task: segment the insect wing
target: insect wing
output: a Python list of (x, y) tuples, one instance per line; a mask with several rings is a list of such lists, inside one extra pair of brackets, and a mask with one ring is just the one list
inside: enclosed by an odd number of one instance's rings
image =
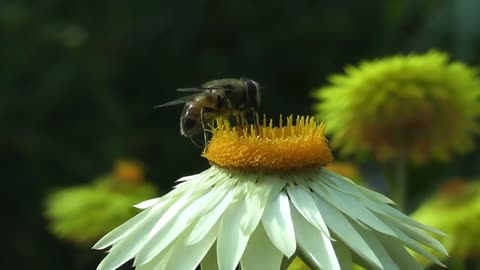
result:
[(202, 92), (212, 90), (214, 90), (218, 88), (210, 87), (200, 87), (198, 88), (180, 88), (176, 90), (179, 92)]
[(192, 100), (195, 95), (191, 95), (191, 96), (182, 97), (172, 101), (159, 105), (158, 105), (153, 108), (157, 108), (171, 106), (188, 102), (188, 101)]

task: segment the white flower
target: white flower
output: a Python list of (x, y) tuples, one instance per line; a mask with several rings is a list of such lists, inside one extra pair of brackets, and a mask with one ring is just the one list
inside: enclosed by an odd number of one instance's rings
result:
[[(442, 253), (447, 253), (442, 245), (424, 231), (439, 234), (443, 233), (417, 222), (390, 206), (393, 202), (384, 196), (357, 185), (351, 181), (320, 166), (310, 166), (312, 160), (305, 161), (306, 168), (267, 172), (233, 169), (214, 157), (217, 146), (210, 144), (207, 156), (211, 162), (223, 163), (222, 167), (215, 165), (200, 174), (182, 178), (174, 190), (162, 197), (146, 201), (135, 206), (145, 210), (103, 237), (93, 248), (100, 249), (112, 246), (109, 253), (99, 266), (98, 270), (115, 269), (133, 258), (135, 267), (139, 270), (156, 269), (194, 269), (200, 264), (203, 269), (233, 270), (240, 263), (243, 270), (254, 269), (281, 269), (282, 259), (298, 255), (306, 259), (310, 265), (324, 270), (349, 269), (356, 263), (370, 269), (423, 269), (407, 251), (406, 247), (441, 265), (440, 261), (425, 250), (424, 245)], [(298, 161), (298, 155), (293, 155), (289, 152), (269, 164), (277, 169), (279, 162), (286, 162), (284, 168)], [(312, 122), (319, 133), (323, 137), (323, 126)], [(235, 156), (246, 149), (234, 147)], [(225, 148), (217, 153), (225, 158)], [(303, 135), (297, 130), (296, 136), (307, 136), (308, 130)], [(214, 139), (222, 136), (214, 132)], [(296, 160), (289, 162), (287, 156)], [(247, 164), (253, 160), (249, 156)]]

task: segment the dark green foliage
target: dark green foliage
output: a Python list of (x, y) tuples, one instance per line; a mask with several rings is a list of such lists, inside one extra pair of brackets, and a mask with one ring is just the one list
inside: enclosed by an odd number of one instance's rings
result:
[[(425, 51), (433, 47), (452, 53), (453, 57), (474, 65), (480, 63), (480, 21), (471, 13), (479, 9), (478, 1), (471, 0), (417, 1), (354, 1), (198, 1), (149, 0), (143, 1), (75, 1), (57, 0), (35, 1), (0, 1), (0, 124), (0, 152), (2, 156), (2, 177), (6, 214), (2, 220), (8, 253), (1, 269), (92, 269), (97, 262), (80, 263), (77, 252), (47, 233), (41, 202), (50, 188), (84, 183), (96, 176), (108, 171), (114, 161), (125, 156), (142, 160), (147, 167), (147, 174), (163, 191), (171, 188), (174, 179), (206, 169), (208, 164), (188, 139), (179, 136), (178, 123), (181, 107), (154, 110), (153, 106), (176, 98), (175, 88), (196, 86), (211, 79), (246, 76), (264, 85), (261, 111), (271, 115), (297, 113), (310, 115), (313, 101), (309, 96), (311, 90), (323, 84), (327, 75), (342, 70), (343, 65), (400, 52)], [(473, 156), (453, 165), (460, 173), (464, 167), (472, 174), (479, 174), (472, 169)], [(420, 176), (430, 175), (436, 180), (443, 177), (440, 171), (446, 166), (438, 165), (431, 174), (419, 171)], [(435, 184), (418, 181), (414, 188), (424, 191)], [(421, 196), (412, 190), (412, 197)]]

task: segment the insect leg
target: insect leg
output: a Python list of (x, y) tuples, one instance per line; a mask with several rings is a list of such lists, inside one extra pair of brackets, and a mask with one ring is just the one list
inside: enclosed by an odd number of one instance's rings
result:
[(239, 121), (237, 121), (237, 120), (233, 112), (233, 111), (230, 99), (227, 98), (226, 100), (228, 111), (229, 109), (229, 114), (228, 119), (229, 123), (233, 126), (236, 125), (240, 125)]
[(206, 124), (204, 112), (204, 110), (202, 107), (201, 112), (201, 119), (203, 132), (204, 138), (204, 147), (205, 149), (209, 146), (208, 145), (206, 130)]
[(250, 110), (249, 110), (251, 113), (253, 126), (254, 126), (257, 132), (258, 135), (259, 132), (259, 128), (258, 124), (259, 124), (257, 120), (258, 120), (258, 118), (255, 108), (250, 108)]
[(189, 136), (189, 138), (193, 144), (197, 147), (202, 148), (204, 148), (204, 146), (200, 144), (195, 140), (194, 139), (193, 137)]
[(257, 116), (255, 108), (250, 108), (251, 114), (252, 112), (252, 117), (253, 121), (252, 121), (254, 126), (258, 126), (257, 120)]

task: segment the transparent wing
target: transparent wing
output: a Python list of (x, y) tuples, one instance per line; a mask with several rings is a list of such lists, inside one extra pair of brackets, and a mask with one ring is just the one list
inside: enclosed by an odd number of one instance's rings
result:
[(153, 108), (157, 108), (171, 106), (188, 102), (188, 101), (192, 100), (192, 98), (196, 95), (191, 95), (193, 96), (188, 96), (179, 98), (175, 100), (162, 104), (156, 106)]
[(176, 90), (179, 92), (202, 92), (210, 90), (219, 89), (215, 87), (197, 87), (195, 88), (180, 88)]

